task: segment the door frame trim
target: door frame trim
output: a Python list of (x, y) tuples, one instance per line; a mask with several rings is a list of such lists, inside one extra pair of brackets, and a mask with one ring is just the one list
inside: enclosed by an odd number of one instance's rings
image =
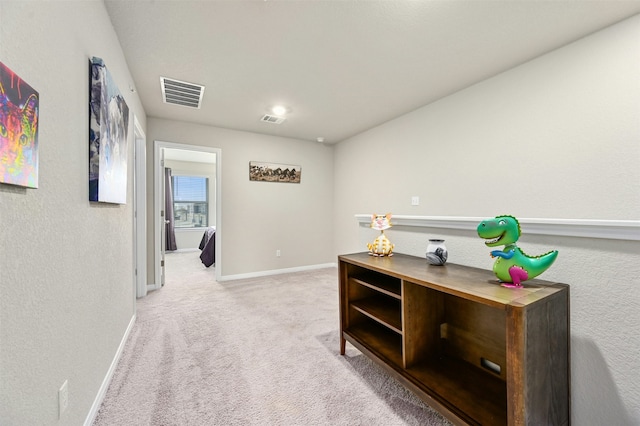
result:
[(146, 136), (144, 131), (136, 116), (134, 114), (134, 250), (134, 299), (146, 296), (147, 292), (147, 220), (146, 205), (147, 201), (146, 180)]
[(222, 160), (221, 149), (212, 147), (154, 140), (154, 156), (153, 160), (154, 168), (154, 235), (154, 281), (153, 288), (158, 290), (161, 286), (161, 264), (160, 266), (161, 255), (160, 251), (161, 241), (160, 229), (161, 223), (160, 213), (162, 209), (160, 193), (161, 180), (164, 176), (160, 159), (160, 151), (165, 148), (212, 153), (216, 154), (216, 169), (215, 174), (216, 178), (215, 187), (216, 232), (215, 245), (215, 280), (219, 281), (222, 270), (222, 254), (220, 249), (222, 237), (222, 213), (221, 202), (222, 198), (221, 183), (221, 176)]

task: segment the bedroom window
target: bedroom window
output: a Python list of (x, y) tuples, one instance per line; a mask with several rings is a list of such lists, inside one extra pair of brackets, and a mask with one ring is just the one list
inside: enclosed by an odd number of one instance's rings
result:
[(182, 228), (208, 227), (208, 178), (199, 176), (172, 176), (173, 190), (174, 228)]

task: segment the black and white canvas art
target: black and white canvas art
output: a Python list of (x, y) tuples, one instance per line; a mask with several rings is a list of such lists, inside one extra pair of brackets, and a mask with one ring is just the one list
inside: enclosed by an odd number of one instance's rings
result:
[(127, 171), (129, 110), (124, 98), (120, 93), (102, 59), (93, 56), (90, 62), (90, 111), (89, 164), (89, 197), (90, 201), (125, 204), (127, 195)]

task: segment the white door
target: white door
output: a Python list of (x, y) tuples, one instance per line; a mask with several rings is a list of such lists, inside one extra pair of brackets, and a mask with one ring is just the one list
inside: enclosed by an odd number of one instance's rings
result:
[(153, 234), (154, 272), (153, 283), (149, 287), (150, 290), (158, 290), (164, 285), (164, 234), (165, 230), (164, 215), (164, 151), (158, 141), (154, 141), (154, 203), (153, 226)]
[(160, 233), (161, 237), (160, 246), (160, 274), (159, 287), (165, 286), (165, 259), (166, 237), (166, 225), (168, 221), (165, 214), (166, 208), (166, 198), (164, 160), (164, 149), (160, 149), (160, 191), (159, 195), (160, 201)]
[(146, 296), (147, 292), (147, 267), (146, 212), (146, 137), (137, 119), (134, 116), (134, 227), (134, 271), (135, 293), (138, 298)]

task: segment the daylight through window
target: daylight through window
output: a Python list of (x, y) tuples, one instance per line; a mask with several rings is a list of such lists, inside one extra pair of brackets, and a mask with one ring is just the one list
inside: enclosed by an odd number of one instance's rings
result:
[(175, 228), (183, 228), (204, 227), (208, 227), (208, 178), (197, 176), (172, 176), (173, 187), (174, 223)]

